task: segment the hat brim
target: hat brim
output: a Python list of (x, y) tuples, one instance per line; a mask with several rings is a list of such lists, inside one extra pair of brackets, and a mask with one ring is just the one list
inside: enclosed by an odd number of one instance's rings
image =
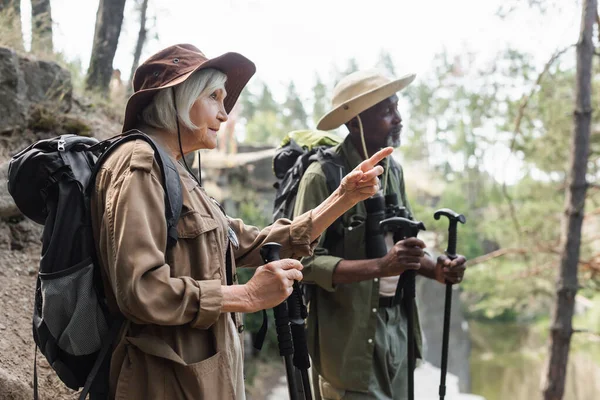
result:
[(180, 76), (158, 88), (141, 90), (133, 94), (128, 100), (126, 107), (122, 133), (134, 128), (138, 122), (138, 115), (150, 102), (153, 96), (160, 90), (178, 85), (184, 82), (193, 74), (198, 71), (209, 68), (213, 68), (222, 72), (227, 76), (227, 80), (225, 84), (225, 89), (227, 93), (224, 103), (226, 112), (230, 113), (243, 89), (254, 74), (256, 70), (255, 64), (245, 57), (238, 53), (230, 52), (209, 60), (203, 63), (194, 69)]
[(347, 122), (361, 113), (398, 92), (408, 86), (415, 78), (416, 74), (409, 74), (386, 84), (359, 95), (341, 104), (323, 116), (319, 121), (317, 125), (317, 129), (326, 131), (335, 129)]

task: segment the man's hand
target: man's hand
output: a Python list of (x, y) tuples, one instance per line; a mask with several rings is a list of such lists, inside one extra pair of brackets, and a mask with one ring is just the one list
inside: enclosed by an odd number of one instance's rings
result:
[(405, 271), (410, 269), (417, 270), (421, 267), (421, 258), (425, 255), (423, 250), (426, 246), (424, 242), (417, 238), (409, 238), (398, 242), (389, 250), (389, 251), (385, 256), (379, 259), (379, 269), (381, 277), (396, 276), (401, 274)]
[(460, 283), (463, 279), (466, 266), (466, 260), (464, 256), (458, 254), (456, 259), (451, 260), (445, 255), (443, 255), (438, 257), (435, 269), (435, 277), (438, 282), (443, 283), (454, 283), (452, 284)]

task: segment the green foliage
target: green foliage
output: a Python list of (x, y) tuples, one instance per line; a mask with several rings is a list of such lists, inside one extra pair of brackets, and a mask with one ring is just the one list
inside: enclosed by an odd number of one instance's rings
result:
[(74, 134), (84, 136), (89, 136), (91, 132), (91, 127), (84, 122), (75, 117), (64, 114), (61, 114), (41, 106), (37, 106), (31, 111), (29, 122), (29, 128), (35, 130), (53, 132), (56, 134)]
[(296, 90), (294, 83), (290, 82), (287, 91), (286, 99), (283, 105), (283, 116), (282, 121), (287, 130), (297, 130), (306, 129), (308, 120), (308, 116), (305, 110), (302, 102)]

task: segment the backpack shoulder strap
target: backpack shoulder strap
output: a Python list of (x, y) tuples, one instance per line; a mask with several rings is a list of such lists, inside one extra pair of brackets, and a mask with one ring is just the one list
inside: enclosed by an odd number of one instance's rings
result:
[(334, 147), (330, 147), (330, 148), (318, 150), (312, 158), (312, 161), (316, 161), (319, 162), (325, 175), (328, 188), (331, 194), (339, 185), (345, 174), (345, 167), (340, 155), (336, 152)]
[[(313, 161), (319, 162), (325, 176), (329, 194), (337, 189), (346, 173), (346, 169), (343, 161), (340, 155), (335, 151), (335, 147), (331, 147), (326, 149), (319, 149), (311, 159)], [(336, 221), (327, 228), (327, 231), (325, 247), (328, 247), (326, 242), (334, 241), (343, 235), (343, 226), (342, 217), (339, 217)]]
[(95, 178), (100, 166), (106, 159), (120, 144), (133, 140), (140, 139), (146, 141), (154, 149), (154, 156), (162, 172), (162, 182), (165, 192), (165, 215), (168, 231), (167, 244), (167, 248), (174, 246), (178, 239), (177, 228), (177, 223), (180, 215), (183, 202), (181, 181), (175, 164), (165, 151), (150, 136), (138, 131), (99, 143), (105, 147), (95, 166), (90, 182), (94, 182)]

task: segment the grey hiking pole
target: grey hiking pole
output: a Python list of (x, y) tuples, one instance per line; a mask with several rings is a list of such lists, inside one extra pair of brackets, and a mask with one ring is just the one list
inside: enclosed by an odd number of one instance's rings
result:
[[(444, 400), (446, 392), (446, 380), (448, 357), (449, 334), (451, 313), (452, 293), (452, 283), (446, 282), (444, 317), (441, 365), (441, 373), (439, 391), (440, 400)], [(457, 258), (456, 252), (457, 236), (457, 223), (466, 223), (466, 219), (464, 215), (457, 213), (450, 209), (445, 208), (436, 211), (434, 214), (434, 219), (439, 220), (441, 216), (445, 216), (449, 218), (448, 239), (448, 245), (445, 253), (451, 261)]]
[[(408, 400), (414, 400), (414, 371), (416, 362), (414, 330), (415, 330), (415, 317), (414, 313), (415, 307), (415, 270), (408, 270), (403, 272), (397, 287), (395, 297), (400, 296), (400, 290), (404, 289), (404, 299), (407, 316), (407, 345), (408, 367), (407, 371), (408, 375), (407, 386)], [(394, 242), (417, 236), (420, 230), (427, 230), (422, 222), (410, 220), (402, 217), (393, 217), (382, 220), (380, 224), (382, 232), (393, 232), (394, 236)]]

